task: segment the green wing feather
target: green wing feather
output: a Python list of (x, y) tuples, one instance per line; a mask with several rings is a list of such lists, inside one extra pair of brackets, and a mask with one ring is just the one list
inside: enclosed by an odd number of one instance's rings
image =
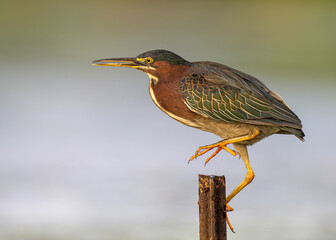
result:
[[(206, 74), (198, 73), (196, 74), (189, 74), (180, 82), (180, 90), (184, 98), (185, 102), (191, 110), (205, 116), (230, 123), (237, 122), (247, 122), (252, 124), (273, 125), (288, 127), (301, 128), (301, 123), (299, 119), (284, 103), (264, 94), (266, 86), (264, 90), (252, 89), (258, 87), (248, 82), (246, 83), (249, 88), (240, 87), (233, 84), (228, 84), (228, 81), (209, 81)], [(240, 76), (235, 75), (236, 78)]]

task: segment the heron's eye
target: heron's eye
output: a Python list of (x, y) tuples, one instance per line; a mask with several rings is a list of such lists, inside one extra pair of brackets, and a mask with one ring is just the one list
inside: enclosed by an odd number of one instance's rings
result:
[(149, 64), (153, 62), (153, 59), (151, 57), (147, 57), (145, 60), (145, 62)]

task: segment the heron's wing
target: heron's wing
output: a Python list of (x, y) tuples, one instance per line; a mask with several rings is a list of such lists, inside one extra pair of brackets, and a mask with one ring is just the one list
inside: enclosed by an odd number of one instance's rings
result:
[(213, 62), (194, 62), (190, 72), (194, 74), (198, 74), (204, 77), (207, 81), (218, 84), (222, 84), (257, 93), (258, 94), (264, 95), (267, 99), (269, 96), (268, 92), (270, 91), (263, 82), (256, 78), (250, 75), (222, 64), (217, 63)]
[(244, 122), (254, 124), (269, 125), (273, 125), (296, 128), (302, 128), (300, 120), (284, 103), (273, 98), (270, 94), (266, 95), (268, 90), (265, 85), (261, 88), (245, 81), (240, 80), (249, 87), (242, 86), (228, 77), (224, 78), (221, 74), (223, 80), (209, 80), (208, 77), (213, 77), (213, 74), (201, 73), (192, 73), (187, 75), (181, 82), (180, 86), (180, 90), (183, 96), (185, 102), (189, 109), (204, 116), (230, 123), (237, 122)]

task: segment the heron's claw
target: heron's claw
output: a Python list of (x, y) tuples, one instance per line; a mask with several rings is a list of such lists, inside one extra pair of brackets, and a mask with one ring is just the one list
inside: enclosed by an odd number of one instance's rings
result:
[(229, 227), (232, 232), (235, 233), (235, 232), (229, 220), (228, 215), (227, 213), (233, 211), (234, 209), (227, 204), (226, 205), (225, 213), (226, 215), (226, 220)]
[(229, 148), (225, 145), (229, 144), (229, 143), (222, 141), (215, 144), (204, 146), (199, 147), (196, 151), (194, 155), (188, 160), (188, 164), (189, 163), (193, 160), (199, 156), (200, 156), (215, 148), (217, 148), (215, 152), (209, 157), (206, 160), (204, 165), (206, 166), (207, 163), (214, 157), (223, 149), (225, 150), (234, 156), (239, 155), (236, 151)]

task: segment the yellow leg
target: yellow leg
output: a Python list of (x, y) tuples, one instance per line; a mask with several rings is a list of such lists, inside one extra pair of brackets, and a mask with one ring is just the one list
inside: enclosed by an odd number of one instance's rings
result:
[(247, 160), (243, 158), (243, 160), (247, 169), (247, 173), (245, 179), (232, 191), (226, 199), (226, 203), (229, 203), (232, 199), (235, 196), (245, 187), (254, 179), (254, 172), (253, 172), (247, 157)]
[(253, 139), (254, 138), (258, 135), (260, 131), (257, 129), (253, 129), (252, 132), (247, 135), (239, 137), (232, 138), (225, 140), (223, 140), (217, 143), (205, 146), (199, 147), (196, 152), (194, 156), (192, 156), (188, 162), (188, 163), (198, 157), (215, 148), (219, 148), (206, 160), (205, 165), (215, 156), (223, 149), (235, 156), (237, 155), (237, 152), (227, 147), (227, 145), (232, 143), (236, 143)]
[(217, 147), (217, 150), (206, 160), (205, 165), (215, 156), (223, 149), (230, 153), (234, 156), (236, 156), (237, 152), (231, 149), (226, 146), (229, 143), (223, 144), (222, 144), (224, 141), (217, 142), (219, 143), (203, 146), (198, 148), (194, 155), (189, 159), (188, 163), (189, 163), (196, 158)]
[[(233, 150), (228, 148), (227, 145), (232, 143), (242, 158), (245, 164), (247, 171), (246, 177), (229, 195), (226, 199), (226, 204), (228, 204), (233, 198), (235, 196), (254, 179), (254, 174), (250, 165), (247, 150), (246, 144), (239, 144), (239, 142), (250, 140), (255, 138), (261, 132), (257, 129), (253, 129), (252, 132), (247, 135), (239, 137), (229, 139), (218, 142), (218, 143), (201, 147), (197, 150), (194, 156), (192, 156), (188, 163), (197, 157), (217, 147), (217, 149), (210, 157), (206, 159), (205, 165), (215, 156), (223, 149), (230, 153), (234, 156), (236, 156), (237, 152)], [(227, 217), (227, 222), (232, 232), (234, 232), (234, 230)], [(226, 205), (227, 211), (231, 211), (234, 209), (228, 205)]]

